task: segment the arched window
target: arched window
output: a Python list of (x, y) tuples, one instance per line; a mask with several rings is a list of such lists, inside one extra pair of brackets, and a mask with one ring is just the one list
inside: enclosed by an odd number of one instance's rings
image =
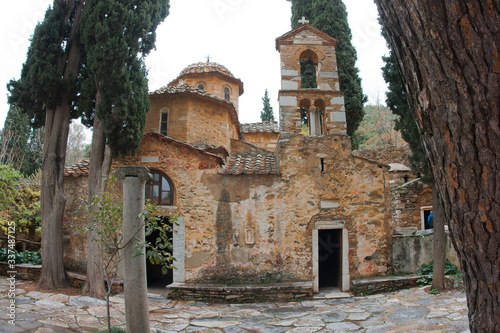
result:
[(230, 100), (230, 92), (229, 88), (225, 87), (227, 88), (224, 88), (224, 99), (229, 102)]
[(204, 85), (202, 84), (200, 84), (196, 87), (200, 90), (205, 90)]
[(152, 170), (151, 173), (153, 176), (153, 180), (146, 183), (146, 199), (148, 199), (154, 204), (164, 206), (173, 206), (173, 186), (169, 178), (161, 172)]

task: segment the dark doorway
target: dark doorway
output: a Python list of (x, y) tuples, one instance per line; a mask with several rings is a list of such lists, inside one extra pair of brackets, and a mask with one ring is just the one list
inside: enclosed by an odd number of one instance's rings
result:
[(318, 230), (318, 250), (319, 272), (319, 287), (322, 288), (341, 288), (342, 264), (342, 229), (327, 229), (325, 230)]
[[(166, 275), (163, 275), (162, 270), (162, 265), (153, 264), (146, 258), (147, 281), (148, 287), (159, 288), (163, 288), (173, 282), (173, 269), (169, 269)], [(159, 236), (159, 231), (154, 231), (152, 234), (146, 237), (146, 241), (150, 243), (155, 244), (156, 238), (160, 237)], [(162, 217), (161, 224), (169, 223), (169, 217)], [(172, 233), (169, 233), (168, 237), (172, 239)]]

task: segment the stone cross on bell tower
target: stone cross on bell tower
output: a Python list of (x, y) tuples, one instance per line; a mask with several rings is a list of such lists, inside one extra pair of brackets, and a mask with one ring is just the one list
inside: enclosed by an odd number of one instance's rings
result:
[(308, 24), (309, 22), (309, 20), (306, 20), (304, 16), (303, 16), (301, 20), (298, 21), (298, 23), (304, 24)]

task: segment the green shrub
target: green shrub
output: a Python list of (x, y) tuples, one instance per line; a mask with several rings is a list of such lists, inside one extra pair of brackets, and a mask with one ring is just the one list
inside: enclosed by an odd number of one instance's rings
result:
[[(41, 263), (41, 253), (38, 251), (33, 252), (33, 251), (18, 252), (19, 251), (14, 250), (15, 254), (15, 260), (16, 264), (29, 264), (40, 265)], [(8, 250), (7, 248), (3, 248), (1, 249), (0, 250), (0, 262), (7, 262), (8, 258)]]
[[(434, 264), (432, 260), (429, 264), (423, 264), (417, 272), (418, 275), (424, 275), (416, 281), (420, 286), (428, 285), (432, 284), (433, 265)], [(458, 268), (458, 267), (450, 262), (449, 259), (446, 259), (445, 264), (444, 270), (444, 274), (450, 276), (454, 276), (458, 278), (462, 278), (462, 272)]]

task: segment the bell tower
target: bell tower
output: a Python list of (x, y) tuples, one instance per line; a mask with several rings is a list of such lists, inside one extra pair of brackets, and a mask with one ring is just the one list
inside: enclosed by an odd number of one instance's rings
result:
[(337, 40), (320, 30), (313, 27), (304, 18), (300, 21), (302, 25), (276, 39), (276, 48), (280, 52), (281, 66), (281, 89), (279, 93), (280, 119), (280, 134), (285, 137), (301, 134), (305, 136), (340, 135), (347, 136), (345, 110), (343, 93), (340, 91), (335, 50)]

